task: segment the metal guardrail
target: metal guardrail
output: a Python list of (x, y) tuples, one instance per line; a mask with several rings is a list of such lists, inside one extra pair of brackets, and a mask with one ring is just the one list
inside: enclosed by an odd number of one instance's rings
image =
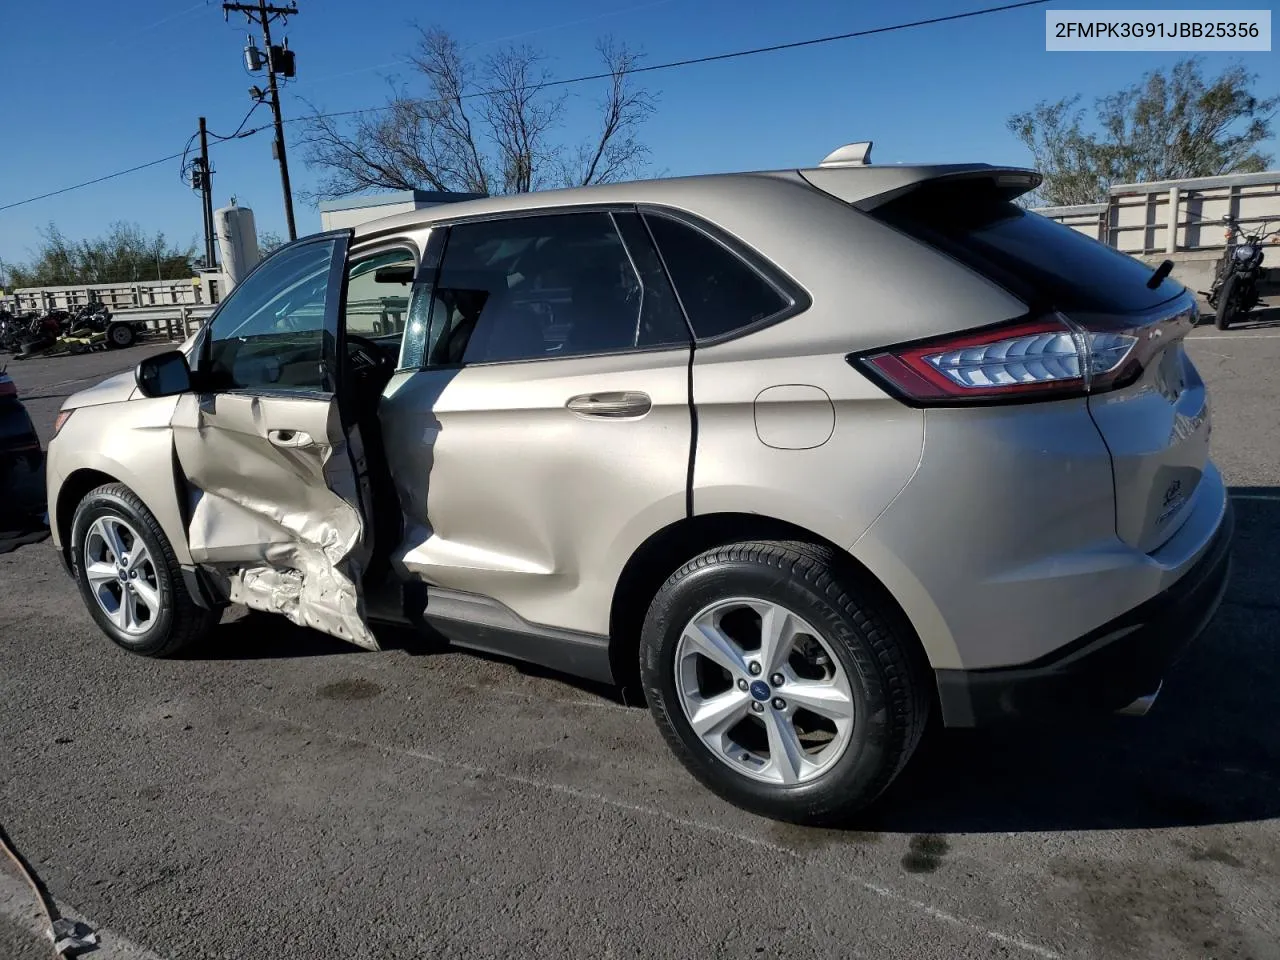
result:
[(1155, 183), (1114, 185), (1105, 203), (1040, 208), (1037, 212), (1129, 254), (1144, 255), (1184, 253), (1214, 255), (1227, 244), (1223, 215), (1231, 215), (1242, 228), (1280, 221), (1280, 170), (1261, 173), (1199, 178)]
[(171, 341), (183, 341), (215, 310), (215, 305), (205, 304), (174, 304), (149, 307), (123, 309), (114, 311), (111, 319), (145, 324), (150, 331), (164, 336)]
[(93, 300), (104, 303), (113, 311), (126, 309), (186, 305), (202, 305), (211, 299), (211, 291), (204, 289), (217, 281), (192, 277), (185, 279), (106, 284), (56, 285), (12, 290), (8, 298), (13, 302), (15, 312), (33, 311), (42, 313), (54, 309), (64, 309), (74, 313), (80, 307)]

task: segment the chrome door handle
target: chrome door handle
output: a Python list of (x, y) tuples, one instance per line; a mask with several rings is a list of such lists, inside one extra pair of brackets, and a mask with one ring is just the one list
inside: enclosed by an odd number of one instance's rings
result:
[(653, 406), (649, 396), (643, 392), (623, 391), (587, 394), (575, 396), (568, 400), (566, 406), (571, 411), (584, 416), (615, 419), (636, 418), (647, 414)]
[(286, 429), (268, 430), (268, 439), (274, 446), (286, 448), (301, 448), (313, 446), (314, 442), (309, 433)]

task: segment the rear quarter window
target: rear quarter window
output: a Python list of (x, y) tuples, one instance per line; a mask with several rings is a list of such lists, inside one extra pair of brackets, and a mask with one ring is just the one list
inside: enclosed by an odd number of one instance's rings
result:
[(991, 184), (971, 180), (928, 184), (872, 210), (870, 215), (965, 263), (1035, 307), (1051, 306), (1066, 311), (1075, 310), (1137, 312), (1151, 308), (1182, 293), (1182, 285), (1167, 277), (1154, 291), (1146, 286), (1154, 268), (1057, 222), (1025, 209), (1002, 197)]
[(667, 216), (646, 214), (645, 219), (695, 334), (699, 340), (721, 337), (771, 318), (792, 307), (793, 300), (737, 254), (699, 228)]

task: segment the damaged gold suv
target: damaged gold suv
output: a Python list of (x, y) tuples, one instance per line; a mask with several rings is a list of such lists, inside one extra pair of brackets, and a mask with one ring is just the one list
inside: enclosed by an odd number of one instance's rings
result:
[(1209, 398), (1181, 343), (1194, 321), (1194, 298), (1171, 278), (1012, 202), (1039, 181), (1033, 172), (979, 165), (870, 167), (866, 145), (847, 146), (813, 169), (631, 183), (447, 204), (293, 242), (256, 266), (185, 345), (68, 399), (47, 465), (52, 534), (95, 622), (117, 644), (143, 655), (166, 656), (206, 633), (228, 603), (240, 603), (375, 649), (377, 620), (422, 625), (458, 643), (605, 682), (638, 683), (675, 754), (709, 787), (751, 810), (800, 822), (836, 821), (880, 794), (912, 754), (932, 709), (949, 725), (974, 725), (1003, 717), (1148, 709), (1167, 667), (1214, 613), (1228, 578), (1231, 515), (1222, 479), (1208, 456)]

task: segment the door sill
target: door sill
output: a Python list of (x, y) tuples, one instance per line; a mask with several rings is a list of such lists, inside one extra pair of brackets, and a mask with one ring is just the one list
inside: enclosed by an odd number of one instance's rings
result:
[(500, 602), (488, 597), (435, 587), (417, 581), (381, 588), (376, 607), (373, 596), (366, 599), (370, 619), (428, 628), (458, 647), (496, 655), (541, 666), (577, 677), (610, 685), (614, 684), (608, 637), (566, 630), (528, 622)]

